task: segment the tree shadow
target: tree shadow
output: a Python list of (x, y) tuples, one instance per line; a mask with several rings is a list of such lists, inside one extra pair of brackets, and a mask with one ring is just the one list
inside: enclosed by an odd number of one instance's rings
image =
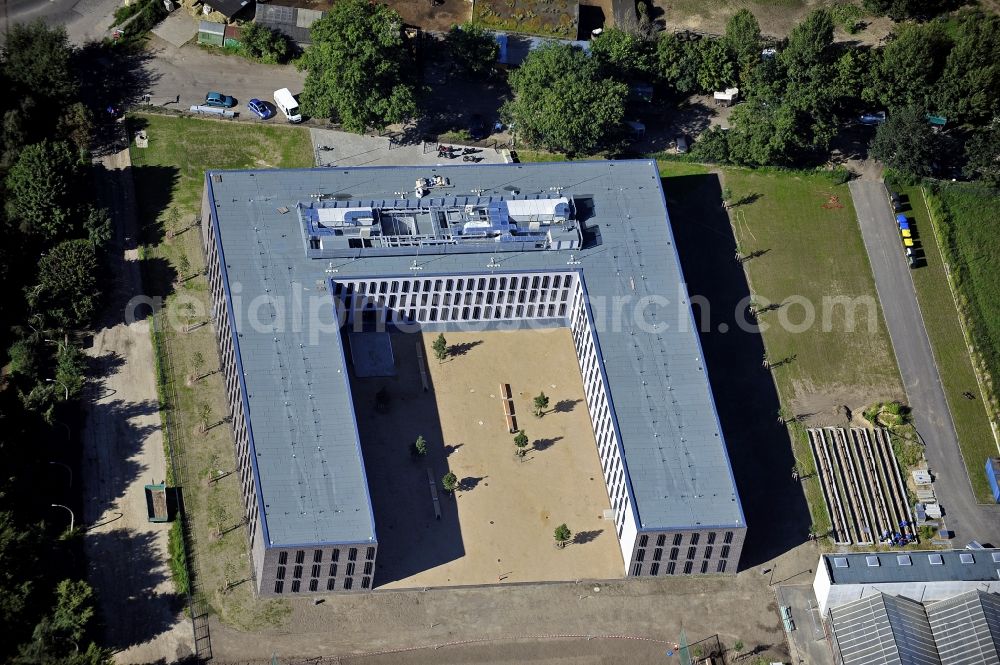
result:
[(125, 364), (125, 358), (120, 354), (114, 351), (110, 351), (99, 356), (87, 357), (86, 362), (88, 375), (93, 376), (107, 377), (116, 374)]
[(484, 343), (482, 340), (473, 340), (475, 341), (464, 342), (448, 346), (448, 355), (454, 357), (465, 356), (474, 348)]
[(462, 491), (470, 491), (474, 489), (484, 480), (489, 476), (477, 477), (473, 477), (466, 477), (459, 480), (458, 489)]
[(572, 542), (575, 544), (584, 544), (594, 541), (603, 531), (603, 529), (594, 530), (580, 531), (575, 533)]
[(565, 437), (559, 436), (554, 437), (537, 439), (532, 444), (533, 449), (537, 451), (543, 451), (551, 447), (556, 443), (562, 440)]
[(556, 413), (568, 413), (573, 411), (576, 405), (582, 403), (583, 399), (563, 399), (555, 404), (552, 410)]
[(753, 567), (806, 542), (811, 521), (801, 485), (792, 480), (788, 471), (795, 463), (787, 427), (774, 422), (780, 403), (771, 374), (760, 366), (765, 352), (760, 330), (746, 321), (744, 314), (750, 291), (742, 265), (732, 260), (737, 246), (727, 214), (717, 202), (721, 200), (721, 185), (716, 174), (664, 178), (663, 184), (682, 267), (692, 301), (710, 302), (710, 307), (693, 307), (722, 429), (748, 529), (739, 568)]
[(117, 651), (144, 643), (173, 628), (184, 607), (184, 599), (174, 592), (172, 584), (165, 590), (161, 585), (169, 579), (162, 562), (165, 555), (157, 546), (157, 533), (153, 531), (118, 528), (112, 523), (100, 531), (89, 531), (84, 534), (84, 544), (89, 572), (88, 577), (92, 582), (103, 623), (100, 627), (104, 635), (102, 645)]
[(757, 192), (752, 192), (734, 201), (730, 204), (730, 208), (734, 208), (751, 204), (762, 198), (763, 195)]
[(453, 445), (444, 445), (442, 448), (442, 453), (444, 457), (448, 457), (458, 449), (465, 445), (460, 443)]

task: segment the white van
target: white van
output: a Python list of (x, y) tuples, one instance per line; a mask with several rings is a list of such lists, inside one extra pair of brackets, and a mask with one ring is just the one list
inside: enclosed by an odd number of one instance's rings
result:
[(286, 117), (289, 122), (294, 123), (298, 123), (302, 121), (297, 102), (292, 94), (287, 88), (285, 88), (274, 91), (273, 98), (277, 107)]

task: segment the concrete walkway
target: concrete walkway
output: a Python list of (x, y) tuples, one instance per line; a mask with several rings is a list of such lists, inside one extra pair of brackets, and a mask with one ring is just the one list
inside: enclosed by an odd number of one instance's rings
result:
[(192, 653), (192, 625), (182, 612), (183, 602), (175, 594), (168, 563), (168, 524), (148, 523), (144, 484), (164, 481), (167, 474), (154, 373), (154, 361), (148, 321), (125, 322), (125, 306), (133, 296), (143, 293), (135, 240), (137, 229), (128, 150), (102, 158), (96, 163), (105, 170), (98, 174), (99, 200), (112, 211), (115, 233), (111, 248), (113, 280), (105, 320), (99, 325), (88, 353), (96, 370), (85, 401), (82, 466), (84, 542), (90, 581), (97, 595), (106, 632), (103, 643), (116, 650), (115, 660), (122, 663), (173, 662)]
[[(876, 180), (858, 179), (849, 184), (889, 332), (917, 431), (925, 445), (925, 454), (935, 477), (934, 489), (945, 512), (944, 524), (956, 534), (955, 547), (961, 547), (971, 540), (1000, 545), (1000, 509), (977, 503), (966, 472), (953, 423), (918, 303), (884, 185)], [(975, 460), (975, 467), (980, 467), (980, 460)]]

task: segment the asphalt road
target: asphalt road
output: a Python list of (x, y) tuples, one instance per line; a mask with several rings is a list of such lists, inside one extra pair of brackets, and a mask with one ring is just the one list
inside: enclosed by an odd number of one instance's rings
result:
[(113, 20), (113, 13), (120, 0), (0, 0), (3, 4), (4, 22), (0, 27), (0, 31), (5, 32), (8, 25), (16, 23), (27, 23), (37, 20), (41, 20), (51, 26), (65, 26), (70, 42), (79, 45), (89, 40), (98, 40), (104, 37)]
[(954, 426), (939, 376), (891, 209), (888, 203), (884, 185), (879, 181), (859, 179), (849, 183), (890, 336), (916, 428), (925, 444), (927, 460), (935, 476), (934, 490), (944, 510), (946, 527), (955, 532), (955, 547), (961, 547), (970, 540), (1000, 545), (1000, 513), (995, 506), (985, 506), (977, 503), (962, 459)]

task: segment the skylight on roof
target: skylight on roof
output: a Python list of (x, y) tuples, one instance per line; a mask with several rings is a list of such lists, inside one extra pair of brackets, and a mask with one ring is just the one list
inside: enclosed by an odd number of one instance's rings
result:
[(960, 553), (960, 561), (964, 564), (974, 564), (975, 562), (974, 555), (971, 553)]
[(995, 563), (1000, 563), (1000, 552), (994, 552), (991, 554), (992, 560)]
[(903, 566), (911, 566), (912, 562), (909, 555), (897, 555), (897, 561), (898, 565)]
[(935, 553), (933, 554), (929, 554), (928, 558), (930, 565), (943, 565), (943, 557), (939, 554)]
[(880, 562), (878, 556), (873, 555), (865, 556), (866, 562), (869, 567), (880, 567)]
[(834, 557), (833, 561), (836, 568), (848, 568), (849, 566), (848, 559), (845, 557)]

